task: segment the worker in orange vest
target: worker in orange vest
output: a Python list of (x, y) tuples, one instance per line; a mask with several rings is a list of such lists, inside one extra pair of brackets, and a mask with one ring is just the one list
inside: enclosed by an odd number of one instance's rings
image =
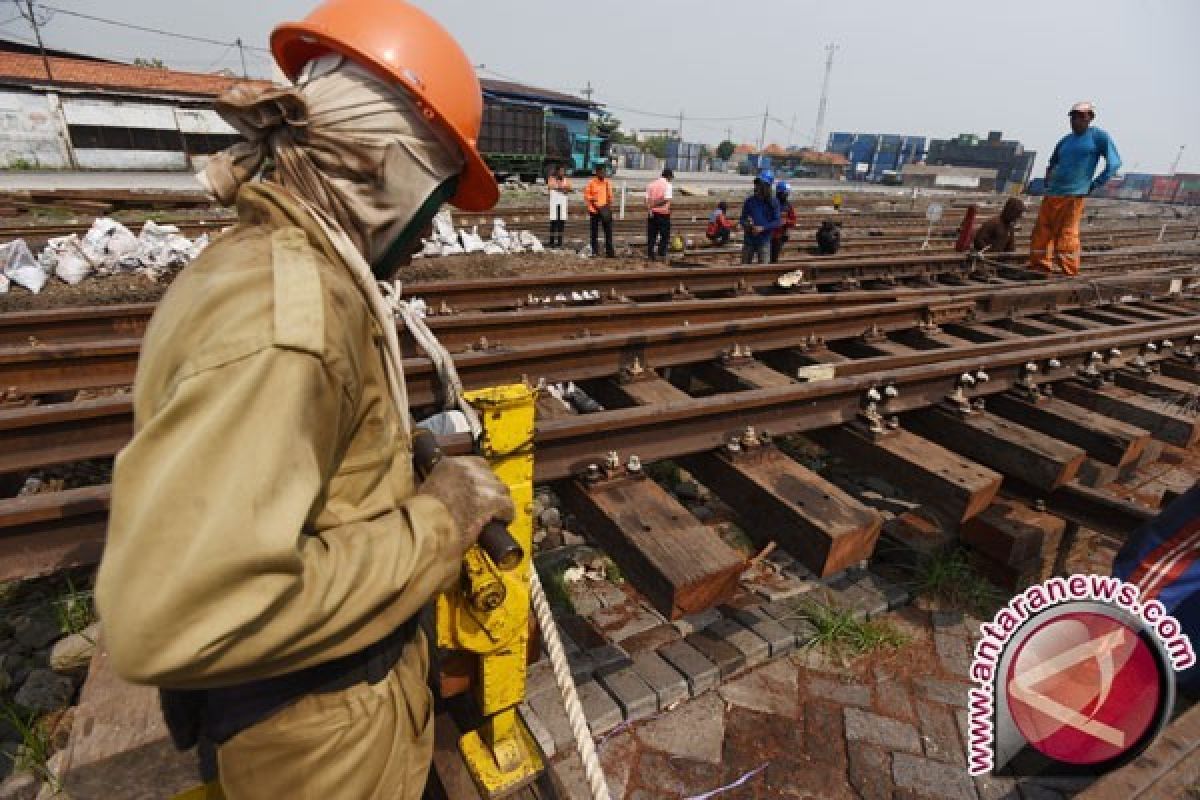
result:
[(596, 164), (595, 175), (587, 184), (584, 191), (584, 199), (586, 203), (590, 221), (590, 242), (593, 256), (599, 256), (598, 228), (603, 227), (605, 239), (606, 258), (615, 258), (612, 229), (612, 208), (614, 197), (612, 182), (607, 176), (607, 169), (605, 164)]
[(116, 460), (105, 551), (97, 579), (96, 600), (112, 665), (124, 679), (162, 688), (164, 710), (175, 744), (214, 752), (221, 790), (229, 800), (275, 798), (418, 799), (423, 792), (433, 750), (432, 696), (427, 685), (430, 649), (416, 616), (436, 594), (460, 582), (463, 556), (489, 520), (513, 518), (510, 494), (479, 457), (445, 458), (415, 486), (411, 422), (394, 311), (377, 285), (408, 263), (444, 202), (472, 212), (490, 209), (499, 197), (495, 179), (477, 149), (483, 99), (473, 63), (439, 22), (402, 0), (325, 0), (302, 21), (278, 26), (269, 40), (276, 61), (291, 84), (237, 85), (217, 100), (217, 111), (247, 139), (212, 158), (200, 179), (221, 204), (237, 206), (238, 223), (209, 246), (170, 286), (144, 335), (133, 399), (133, 437)]

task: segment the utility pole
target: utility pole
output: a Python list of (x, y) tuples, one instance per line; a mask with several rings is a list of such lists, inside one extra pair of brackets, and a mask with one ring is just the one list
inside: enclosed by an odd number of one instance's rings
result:
[(249, 79), (245, 54), (245, 52), (242, 39), (240, 37), (236, 39), (236, 44), (239, 50), (244, 79)]
[(835, 51), (841, 48), (837, 45), (831, 42), (825, 49), (827, 54), (824, 79), (819, 104), (813, 139), (813, 149), (820, 151), (824, 149), (821, 140), (823, 136), (831, 73)]
[(581, 94), (583, 94), (589, 105), (591, 104), (594, 91), (589, 79), (585, 88), (581, 89)]
[(679, 121), (677, 131), (677, 135), (681, 145), (683, 141), (683, 129), (684, 113), (681, 108), (679, 115)]
[(53, 80), (51, 67), (40, 32), (40, 26), (34, 11), (33, 0), (25, 0), (27, 18), (33, 29), (37, 43), (45, 68), (47, 80)]
[(794, 112), (789, 128), (787, 146), (788, 151), (792, 149), (794, 138), (794, 132), (796, 124), (796, 118), (797, 116)]
[(760, 158), (764, 152), (766, 131), (769, 115), (769, 106), (767, 106), (764, 111), (762, 125), (760, 135), (758, 151)]
[(726, 132), (726, 140), (731, 142), (733, 141), (732, 137), (733, 135), (732, 126), (728, 126)]
[(1182, 158), (1186, 145), (1181, 145), (1177, 154), (1169, 170), (1168, 174), (1173, 176), (1176, 173)]

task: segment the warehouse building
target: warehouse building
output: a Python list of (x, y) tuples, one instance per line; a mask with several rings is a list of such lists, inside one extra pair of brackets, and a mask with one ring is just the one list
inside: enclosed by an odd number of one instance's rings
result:
[(925, 137), (895, 134), (835, 132), (830, 135), (826, 148), (827, 152), (840, 155), (846, 160), (846, 177), (850, 180), (873, 182), (881, 182), (887, 173), (897, 173), (906, 165), (920, 162), (925, 156), (926, 141)]
[(237, 132), (212, 110), (215, 97), (241, 80), (231, 76), (190, 73), (111, 62), (73, 54), (54, 55), (45, 60), (38, 54), (21, 51), (19, 46), (0, 49), (0, 169), (117, 169), (192, 170), (201, 168), (209, 156), (238, 140)]
[(930, 143), (926, 161), (929, 165), (966, 167), (996, 170), (996, 191), (1008, 191), (1014, 187), (1018, 190), (1029, 182), (1037, 152), (1025, 149), (1019, 141), (1004, 139), (1001, 131), (991, 131), (984, 140), (977, 135), (964, 133), (952, 139), (934, 139)]

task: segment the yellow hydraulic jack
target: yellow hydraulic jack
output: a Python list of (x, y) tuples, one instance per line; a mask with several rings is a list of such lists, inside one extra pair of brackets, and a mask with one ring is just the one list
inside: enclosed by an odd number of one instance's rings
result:
[(464, 393), (464, 397), (480, 414), (484, 432), (478, 450), (511, 492), (516, 515), (507, 532), (512, 536), (507, 549), (495, 543), (506, 538), (485, 530), (480, 546), (472, 547), (465, 556), (461, 589), (439, 595), (436, 606), (437, 647), (475, 654), (478, 664), (473, 683), (475, 698), (485, 721), (478, 730), (464, 734), (458, 744), (472, 778), (483, 795), (497, 798), (533, 782), (544, 769), (536, 742), (515, 709), (524, 696), (530, 610), (529, 574), (532, 549), (533, 451), (536, 391), (523, 383)]

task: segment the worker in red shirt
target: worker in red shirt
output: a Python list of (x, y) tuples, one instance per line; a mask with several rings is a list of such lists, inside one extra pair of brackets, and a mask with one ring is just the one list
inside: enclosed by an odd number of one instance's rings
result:
[(729, 243), (732, 230), (736, 227), (735, 223), (729, 220), (727, 214), (728, 207), (726, 201), (720, 201), (710, 217), (706, 230), (706, 236), (714, 246), (722, 246)]
[(797, 214), (789, 200), (790, 192), (790, 187), (785, 181), (780, 181), (776, 187), (776, 197), (780, 212), (780, 226), (772, 230), (770, 245), (770, 263), (778, 263), (785, 242), (789, 240), (788, 231), (797, 224)]

